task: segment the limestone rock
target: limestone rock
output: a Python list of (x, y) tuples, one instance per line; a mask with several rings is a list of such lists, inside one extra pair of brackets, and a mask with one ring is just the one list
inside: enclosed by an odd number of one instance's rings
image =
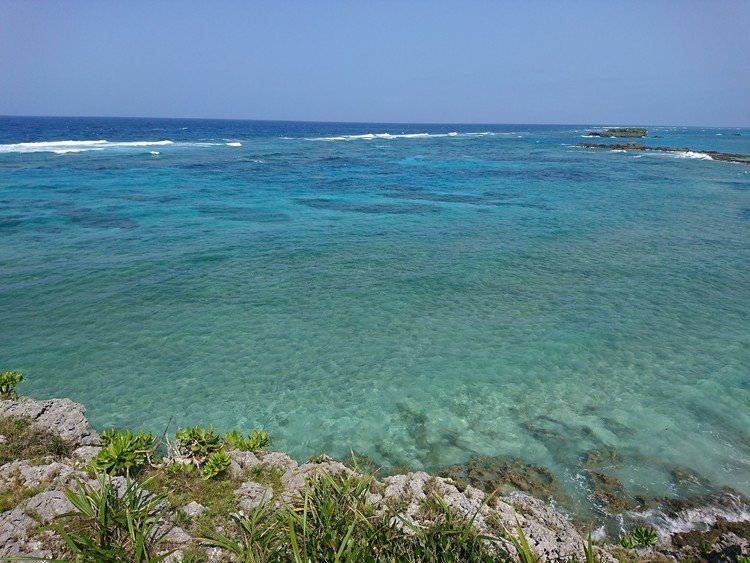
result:
[(263, 462), (253, 453), (248, 451), (233, 450), (229, 453), (233, 461), (239, 464), (240, 467), (246, 470), (251, 468)]
[(205, 511), (206, 507), (195, 501), (192, 501), (186, 505), (182, 508), (182, 512), (186, 514), (188, 517), (193, 518), (199, 515)]
[(33, 497), (26, 502), (25, 509), (38, 517), (39, 521), (45, 524), (52, 522), (58, 516), (74, 510), (75, 508), (72, 503), (68, 500), (63, 491), (55, 490), (49, 490), (38, 494)]
[(69, 399), (54, 399), (39, 401), (24, 397), (17, 400), (0, 400), (0, 418), (13, 416), (31, 418), (38, 427), (54, 432), (75, 445), (100, 445), (98, 433), (90, 428), (84, 415), (85, 409), (82, 404), (75, 403)]
[(274, 495), (273, 490), (268, 486), (253, 482), (247, 482), (234, 491), (235, 496), (239, 496), (239, 506), (241, 510), (249, 511), (272, 500)]

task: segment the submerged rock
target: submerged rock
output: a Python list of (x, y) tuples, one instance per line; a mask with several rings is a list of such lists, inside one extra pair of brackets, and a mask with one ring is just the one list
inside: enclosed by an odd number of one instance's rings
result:
[(491, 457), (477, 456), (463, 464), (458, 464), (447, 467), (438, 472), (438, 476), (450, 478), (455, 482), (459, 489), (469, 485), (490, 493), (497, 492), (505, 494), (515, 491), (525, 492), (535, 497), (544, 499), (555, 498), (561, 498), (565, 496), (559, 483), (551, 472), (543, 466), (527, 463), (517, 458), (506, 456)]

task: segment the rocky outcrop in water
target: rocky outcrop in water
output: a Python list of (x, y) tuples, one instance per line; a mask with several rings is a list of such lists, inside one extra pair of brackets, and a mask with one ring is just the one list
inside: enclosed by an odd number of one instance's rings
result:
[(614, 150), (623, 150), (627, 151), (632, 150), (657, 152), (682, 153), (703, 156), (712, 160), (737, 163), (750, 166), (750, 155), (725, 153), (709, 150), (699, 150), (683, 147), (648, 146), (642, 143), (633, 142), (619, 143), (602, 143), (580, 142), (575, 145), (581, 148), (588, 148)]
[(588, 135), (594, 137), (604, 137), (627, 138), (639, 138), (646, 137), (648, 131), (644, 128), (610, 128), (605, 130), (605, 131), (589, 132)]

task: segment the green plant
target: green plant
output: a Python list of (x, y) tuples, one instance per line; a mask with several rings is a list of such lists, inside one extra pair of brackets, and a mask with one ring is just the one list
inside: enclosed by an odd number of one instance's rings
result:
[(175, 435), (176, 442), (173, 448), (173, 453), (175, 457), (186, 459), (198, 466), (202, 465), (206, 459), (210, 454), (219, 450), (222, 446), (222, 442), (221, 438), (214, 430), (212, 426), (205, 428), (195, 426), (182, 429), (178, 429)]
[(78, 481), (74, 489), (66, 488), (65, 494), (76, 510), (59, 516), (55, 528), (77, 561), (138, 563), (157, 562), (166, 558), (169, 554), (156, 555), (155, 550), (159, 540), (155, 537), (158, 521), (164, 517), (163, 496), (150, 494), (128, 477), (123, 491), (118, 492), (118, 488), (107, 474), (98, 474), (96, 486)]
[(591, 533), (588, 534), (587, 542), (584, 546), (584, 550), (585, 560), (586, 563), (596, 563), (597, 561), (595, 557)]
[(133, 435), (130, 430), (121, 431), (109, 430), (101, 434), (103, 448), (92, 460), (90, 466), (96, 471), (115, 475), (137, 471), (148, 463), (154, 448), (155, 439), (154, 435), (143, 431)]
[(209, 455), (203, 467), (202, 472), (204, 479), (210, 479), (225, 471), (229, 468), (231, 461), (230, 455), (225, 450), (220, 450)]
[(750, 563), (750, 556), (739, 556), (737, 560), (737, 563)]
[(632, 539), (634, 544), (639, 547), (648, 547), (656, 544), (657, 540), (657, 536), (655, 530), (650, 527), (636, 527), (631, 532)]
[(7, 371), (0, 373), (0, 399), (13, 399), (17, 397), (15, 390), (15, 387), (22, 383), (24, 380), (24, 376), (20, 372), (10, 371)]
[(317, 561), (338, 562), (402, 562), (406, 563), (429, 562), (488, 562), (496, 560), (483, 548), (482, 542), (498, 540), (477, 533), (473, 526), (474, 517), (465, 519), (455, 514), (438, 495), (434, 500), (435, 509), (430, 523), (422, 525), (392, 513), (379, 514), (368, 500), (372, 487), (372, 477), (341, 474), (324, 475), (308, 480), (303, 494), (293, 503), (277, 509), (272, 509), (270, 503), (256, 508), (246, 515), (233, 515), (235, 533), (207, 531), (201, 541), (228, 551), (239, 561), (254, 563), (264, 561), (293, 561), (297, 563)]
[(526, 537), (516, 517), (516, 530), (517, 538), (511, 534), (506, 532), (506, 536), (512, 543), (516, 550), (518, 557), (518, 563), (536, 563), (539, 561), (539, 557), (533, 554), (530, 548)]
[[(700, 554), (704, 557), (708, 557), (708, 556), (714, 545), (715, 541), (708, 539), (701, 539), (698, 543), (698, 547)], [(747, 562), (750, 563), (750, 560)]]
[(626, 535), (620, 538), (620, 545), (624, 548), (629, 550), (634, 548), (635, 546), (633, 540), (630, 535)]
[(261, 430), (253, 430), (247, 438), (241, 435), (236, 429), (226, 433), (225, 440), (226, 444), (233, 448), (244, 451), (259, 452), (270, 445), (270, 438), (268, 432)]

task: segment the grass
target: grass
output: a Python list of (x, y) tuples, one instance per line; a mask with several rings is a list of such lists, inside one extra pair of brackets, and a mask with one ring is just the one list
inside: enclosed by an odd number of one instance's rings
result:
[(276, 495), (284, 490), (284, 488), (281, 479), (284, 474), (284, 470), (278, 467), (265, 464), (258, 464), (251, 468), (248, 473), (248, 479), (255, 482), (271, 487), (271, 488)]
[(473, 528), (473, 520), (454, 513), (438, 495), (430, 507), (431, 523), (419, 524), (407, 521), (391, 512), (380, 514), (368, 500), (372, 487), (372, 477), (340, 474), (309, 478), (305, 492), (292, 505), (273, 508), (266, 504), (245, 515), (234, 515), (232, 526), (220, 532), (208, 531), (201, 540), (208, 545), (223, 549), (239, 561), (258, 563), (270, 561), (292, 561), (296, 563), (311, 561), (350, 562), (360, 561), (439, 562), (487, 562), (496, 560), (487, 550), (484, 543), (498, 540), (480, 534)]
[(53, 432), (35, 427), (31, 419), (23, 417), (7, 417), (0, 420), (0, 435), (5, 436), (6, 440), (0, 444), (0, 465), (17, 460), (29, 460), (33, 463), (38, 462), (49, 456), (58, 459), (70, 456), (74, 448), (72, 444), (66, 441)]
[[(228, 521), (229, 514), (238, 510), (237, 499), (234, 495), (234, 490), (238, 488), (244, 480), (225, 473), (213, 479), (205, 480), (199, 470), (172, 470), (167, 467), (146, 469), (143, 474), (143, 480), (148, 482), (146, 486), (150, 491), (159, 494), (164, 494), (171, 507), (175, 510), (179, 524), (189, 532), (196, 532), (206, 527), (212, 528), (223, 525)], [(204, 512), (192, 519), (182, 513), (181, 508), (193, 501), (207, 507)]]
[(0, 493), (0, 513), (11, 510), (26, 500), (45, 490), (50, 484), (47, 480), (33, 487), (26, 487), (17, 481), (12, 484), (6, 486), (4, 490)]

